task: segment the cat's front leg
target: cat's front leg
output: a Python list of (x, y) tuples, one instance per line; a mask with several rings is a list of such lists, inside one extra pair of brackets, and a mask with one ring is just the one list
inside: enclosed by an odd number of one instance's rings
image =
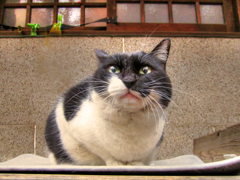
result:
[(144, 163), (141, 161), (134, 161), (126, 163), (126, 165), (135, 166), (144, 166)]
[(107, 166), (122, 166), (127, 165), (125, 163), (117, 160), (113, 158), (110, 158), (105, 161), (105, 162)]
[(109, 166), (127, 166), (125, 165), (130, 166), (144, 166), (144, 163), (141, 161), (124, 162), (116, 160), (116, 159), (111, 158), (111, 159), (106, 160), (106, 165)]

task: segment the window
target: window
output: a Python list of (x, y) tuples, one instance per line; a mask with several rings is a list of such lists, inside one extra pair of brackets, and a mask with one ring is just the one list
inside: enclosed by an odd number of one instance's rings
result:
[[(24, 27), (22, 34), (29, 34), (30, 28), (26, 25), (29, 23), (38, 23), (42, 27), (48, 26), (57, 22), (57, 15), (60, 14), (63, 16), (62, 22), (67, 25), (76, 26), (71, 28), (63, 30), (61, 34), (100, 35), (146, 35), (150, 33), (159, 34), (186, 34), (193, 33), (197, 34), (230, 33), (234, 34), (238, 36), (240, 31), (239, 25), (240, 7), (240, 0), (2, 0), (0, 6), (0, 24), (17, 27), (18, 26)], [(117, 17), (117, 23), (107, 22), (90, 23), (106, 17), (110, 19)], [(44, 30), (39, 30), (38, 35), (45, 34)], [(0, 33), (5, 33), (2, 27)], [(5, 32), (6, 35), (14, 32)], [(86, 22), (91, 24), (83, 26)]]

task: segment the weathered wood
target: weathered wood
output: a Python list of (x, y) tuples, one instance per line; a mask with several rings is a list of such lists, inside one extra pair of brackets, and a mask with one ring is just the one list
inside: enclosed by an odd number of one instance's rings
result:
[(193, 150), (194, 154), (201, 158), (204, 162), (212, 162), (222, 160), (224, 160), (224, 154), (236, 154), (238, 157), (240, 154), (240, 124), (233, 126), (221, 131), (216, 132), (212, 134), (199, 138), (194, 140), (194, 148)]
[(0, 2), (0, 24), (4, 23), (3, 22), (3, 18), (4, 8), (3, 4), (4, 6), (4, 1), (6, 0), (4, 0)]
[(199, 24), (201, 24), (201, 18), (200, 7), (200, 3), (198, 2), (195, 3), (196, 8), (196, 12), (197, 22)]
[[(105, 31), (106, 27), (102, 27), (102, 29), (83, 29), (78, 31), (70, 30), (63, 30), (62, 32), (62, 36), (87, 36), (94, 37), (98, 36), (119, 37), (144, 37), (148, 36), (155, 37), (203, 37), (227, 38), (240, 38), (240, 33), (238, 32), (186, 32), (182, 32), (168, 31), (170, 32), (162, 31), (164, 32), (158, 31), (154, 31), (156, 32), (150, 31), (135, 31), (137, 32), (131, 31)], [(0, 34), (1, 38), (8, 37), (16, 37), (20, 38), (29, 37), (31, 29), (24, 28), (22, 34), (20, 34), (16, 31), (0, 31)], [(38, 36), (35, 37), (46, 37), (47, 32), (45, 31), (38, 31)]]
[(169, 1), (168, 3), (168, 7), (169, 19), (169, 23), (172, 24), (173, 22), (173, 16), (172, 5), (172, 1)]
[[(116, 17), (116, 1), (114, 0), (107, 0), (107, 17), (112, 18)], [(113, 31), (115, 30), (115, 26), (117, 25), (108, 23), (107, 26), (107, 31)]]
[(230, 0), (223, 0), (223, 8), (225, 23), (227, 27), (227, 31), (229, 32), (233, 32), (235, 31), (234, 18), (233, 13), (233, 9), (232, 4)]
[(240, 32), (240, 0), (233, 0), (233, 6), (232, 4), (233, 8), (234, 18), (235, 26), (235, 30), (238, 32)]
[(31, 6), (27, 5), (26, 12), (26, 18), (25, 27), (28, 27), (28, 23), (30, 23), (31, 11), (30, 7)]
[(85, 7), (84, 3), (85, 5), (85, 0), (81, 0), (82, 3), (81, 8), (81, 16), (80, 19), (81, 17), (80, 22), (81, 26), (83, 24), (85, 24)]
[[(30, 0), (28, 0), (27, 3), (22, 3), (4, 4), (0, 13), (0, 23), (3, 18), (3, 8), (16, 8), (23, 7), (27, 8), (26, 23), (26, 27), (30, 20), (31, 15), (30, 11), (32, 7), (52, 7), (54, 10), (53, 23), (57, 22), (57, 9), (60, 7), (81, 7), (81, 16), (80, 23), (83, 24), (85, 23), (85, 7), (107, 7), (107, 17), (111, 18), (116, 16), (116, 2), (131, 2), (140, 3), (141, 7), (141, 23), (125, 23), (111, 24), (107, 24), (107, 31), (142, 31), (140, 32), (154, 31), (156, 28), (156, 31), (166, 31), (170, 32), (175, 31), (175, 32), (182, 31), (191, 32), (191, 31), (214, 32), (234, 32), (237, 28), (239, 31), (239, 23), (240, 5), (239, 0), (174, 0), (174, 2), (178, 2), (182, 3), (187, 2), (194, 2), (196, 5), (197, 20), (198, 24), (179, 24), (173, 23), (172, 0), (108, 0), (107, 3), (87, 3), (83, 0), (81, 4), (75, 2), (73, 3), (60, 3), (56, 0), (52, 3), (34, 3)], [(168, 2), (169, 20), (169, 24), (160, 24), (144, 23), (145, 19), (144, 8), (144, 2)], [(200, 7), (199, 3), (223, 3), (225, 21), (225, 25), (201, 24)], [(239, 6), (234, 11), (237, 16), (233, 16), (233, 7), (231, 3), (232, 1)]]
[(227, 32), (226, 25), (220, 25), (202, 24), (182, 24), (172, 23), (174, 24), (164, 23), (160, 24), (156, 23), (118, 23), (115, 28), (116, 31), (189, 31), (197, 31), (216, 32)]
[(69, 179), (76, 179), (85, 180), (89, 179), (96, 180), (139, 180), (137, 179), (144, 180), (187, 180), (185, 179), (194, 180), (229, 180), (227, 179), (236, 180), (240, 180), (240, 176), (118, 176), (112, 175), (110, 176), (104, 175), (60, 175), (36, 174), (0, 174), (0, 179), (44, 179), (48, 180), (57, 179), (61, 180), (62, 179), (66, 180)]
[[(211, 3), (216, 3), (218, 4), (223, 2), (223, 0), (143, 0), (146, 2), (166, 2), (173, 1), (177, 3), (196, 3), (194, 2), (199, 1), (201, 3), (209, 3), (213, 4)], [(140, 0), (115, 0), (118, 2), (140, 2)]]
[(58, 0), (54, 0), (53, 14), (52, 24), (57, 23), (58, 7), (57, 4)]
[(106, 3), (105, 2), (103, 3), (86, 3), (85, 1), (85, 7), (107, 7)]
[(145, 21), (145, 11), (144, 4), (144, 0), (141, 0), (140, 3), (140, 7), (141, 19), (141, 23), (144, 23)]

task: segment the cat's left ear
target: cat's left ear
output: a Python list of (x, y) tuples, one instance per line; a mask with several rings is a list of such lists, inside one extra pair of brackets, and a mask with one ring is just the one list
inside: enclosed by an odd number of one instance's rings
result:
[(95, 52), (97, 57), (99, 61), (99, 62), (103, 62), (108, 56), (109, 55), (105, 52), (101, 50), (95, 49)]
[(160, 60), (163, 65), (164, 65), (164, 69), (166, 68), (166, 64), (168, 57), (170, 49), (171, 43), (170, 39), (168, 38), (163, 39), (156, 47), (155, 47), (151, 53), (153, 56)]

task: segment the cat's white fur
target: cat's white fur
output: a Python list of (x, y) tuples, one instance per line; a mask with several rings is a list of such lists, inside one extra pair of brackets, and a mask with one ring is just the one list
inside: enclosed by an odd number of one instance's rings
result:
[[(133, 99), (129, 97), (121, 99), (122, 96), (128, 92), (128, 90), (121, 80), (116, 76), (113, 75), (109, 81), (108, 92), (110, 95), (105, 98), (100, 97), (94, 90), (91, 90), (91, 101), (90, 98), (83, 101), (80, 109), (71, 121), (67, 122), (64, 115), (63, 104), (63, 99), (60, 99), (56, 108), (56, 119), (58, 126), (63, 147), (76, 163), (80, 165), (108, 165), (112, 166), (117, 165), (145, 165), (149, 164), (153, 157), (155, 152), (155, 147), (163, 133), (164, 123), (163, 112), (160, 106), (156, 104), (158, 96), (155, 96), (153, 91), (150, 99), (142, 98), (138, 92), (132, 91), (130, 92), (138, 98)], [(151, 105), (147, 108), (147, 102), (151, 100), (152, 101)], [(54, 156), (52, 156), (52, 162), (54, 162)]]

